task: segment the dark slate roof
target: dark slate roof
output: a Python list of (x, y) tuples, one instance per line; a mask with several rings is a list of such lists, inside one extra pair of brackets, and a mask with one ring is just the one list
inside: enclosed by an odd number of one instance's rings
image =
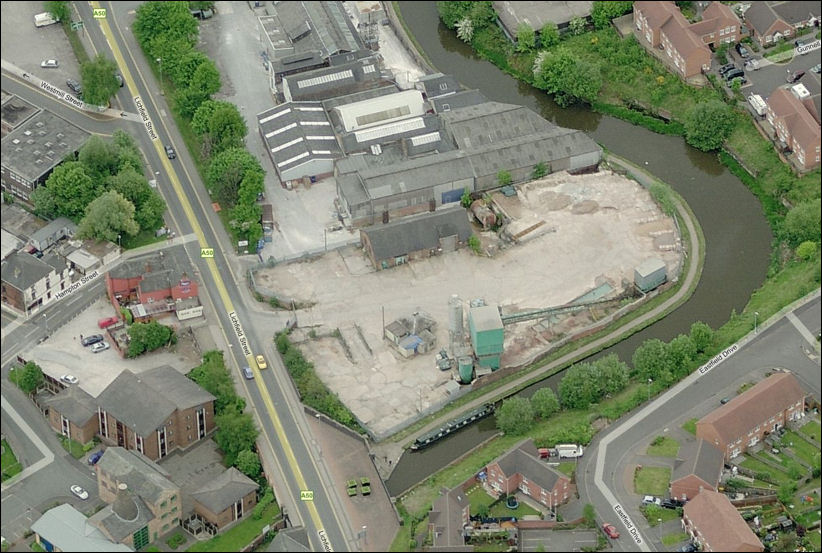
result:
[(125, 370), (105, 388), (97, 398), (97, 402), (100, 407), (140, 435), (144, 436), (162, 426), (175, 409), (175, 405), (155, 389), (149, 386), (137, 375), (128, 370)]
[[(818, 1), (770, 1), (765, 3), (769, 5), (781, 18), (792, 25), (806, 21), (812, 17), (820, 18), (822, 14), (822, 8)], [(760, 2), (754, 2), (755, 5)]]
[(764, 34), (777, 18), (777, 14), (768, 6), (768, 2), (752, 2), (752, 5), (745, 12), (744, 16), (746, 23), (759, 33), (760, 35)]
[(455, 206), (402, 219), (386, 224), (367, 227), (360, 231), (368, 236), (375, 259), (379, 261), (411, 253), (417, 251), (437, 248), (439, 244), (439, 239), (457, 234), (459, 242), (464, 242), (473, 234), (466, 212), (462, 207)]
[(11, 254), (4, 260), (0, 266), (0, 272), (3, 283), (11, 286), (17, 289), (22, 290), (29, 288), (50, 274), (54, 270), (52, 266), (30, 254), (16, 252)]
[(724, 462), (722, 453), (716, 447), (702, 439), (690, 440), (682, 444), (675, 463), (672, 478), (672, 482), (693, 474), (708, 483), (715, 486), (718, 481)]
[(469, 500), (460, 486), (449, 491), (445, 489), (441, 490), (440, 495), (434, 502), (429, 515), (429, 523), (434, 526), (435, 534), (434, 547), (440, 547), (465, 546), (465, 541), (463, 535), (463, 522), (462, 511), (469, 504)]
[(429, 99), (436, 113), (440, 113), (464, 107), (488, 102), (488, 99), (478, 90), (472, 89), (457, 92), (452, 95)]
[(419, 78), (415, 86), (424, 93), (429, 100), (433, 98), (449, 95), (453, 95), (459, 91), (461, 87), (456, 78), (451, 75), (447, 75), (440, 73), (425, 75)]
[(182, 410), (198, 406), (216, 400), (214, 396), (190, 379), (181, 374), (171, 366), (165, 365), (141, 373), (140, 377), (147, 385), (172, 403), (178, 410)]
[(306, 2), (284, 1), (275, 3), (274, 9), (280, 22), (296, 51), (318, 50), (323, 58), (342, 52), (353, 52), (363, 48), (363, 44), (340, 1)]
[(287, 102), (256, 115), (260, 132), (271, 155), (278, 173), (300, 166), (313, 159), (334, 159), (342, 155), (341, 151), (325, 110), (319, 102)]
[(164, 495), (176, 492), (179, 488), (170, 479), (170, 474), (164, 469), (138, 452), (117, 446), (107, 447), (98, 463), (99, 469), (112, 477), (118, 482), (124, 482), (133, 493), (154, 504)]
[(535, 112), (526, 107), (497, 102), (484, 102), (484, 103), (462, 107), (441, 113), (439, 117), (443, 120), (445, 128), (451, 133), (458, 146), (462, 149), (467, 149), (526, 135), (530, 135), (557, 127), (541, 117)]
[[(367, 150), (374, 144), (385, 144), (389, 142), (418, 137), (427, 136), (421, 141), (428, 145), (433, 144), (435, 148), (442, 140), (442, 134), (440, 130), (440, 120), (436, 115), (428, 114), (421, 116), (374, 126), (341, 134), (340, 141), (346, 153)], [(436, 133), (436, 140), (428, 143), (427, 138), (434, 136)], [(406, 128), (404, 122), (414, 122)], [(420, 153), (412, 149), (408, 154)]]
[(518, 447), (502, 457), (497, 461), (506, 478), (518, 473), (535, 483), (544, 489), (549, 490), (553, 488), (557, 481), (563, 476), (545, 463), (539, 460), (537, 448), (532, 440), (527, 440)]
[(67, 218), (63, 217), (58, 217), (34, 233), (30, 237), (32, 242), (43, 242), (53, 235), (58, 234), (62, 234), (62, 230), (64, 229), (68, 230), (69, 235), (73, 235), (77, 229), (77, 225)]
[(128, 279), (141, 276), (140, 289), (144, 292), (168, 288), (178, 285), (184, 275), (192, 281), (193, 269), (182, 246), (171, 247), (158, 252), (153, 252), (126, 260), (110, 270), (109, 275), (116, 279)]
[(302, 72), (283, 77), (283, 89), (287, 101), (319, 101), (338, 96), (349, 94), (374, 87), (376, 83), (382, 79), (387, 81), (391, 79), (392, 75), (381, 70), (379, 62), (376, 57), (372, 56), (344, 64)]
[(310, 545), (305, 527), (289, 527), (278, 532), (265, 551), (270, 552), (281, 552), (298, 553), (309, 552), (312, 550)]
[(83, 426), (93, 417), (97, 414), (94, 398), (84, 391), (78, 386), (69, 386), (57, 394), (43, 401), (43, 404), (58, 412), (65, 418), (79, 426)]
[(147, 525), (154, 517), (147, 505), (140, 497), (132, 494), (130, 498), (134, 502), (136, 509), (136, 514), (133, 519), (129, 520), (122, 518), (114, 509), (114, 504), (109, 505), (93, 515), (89, 518), (89, 522), (99, 527), (114, 540), (119, 542), (122, 541)]
[(230, 467), (216, 478), (207, 483), (199, 489), (191, 494), (192, 498), (212, 512), (216, 514), (220, 513), (248, 494), (258, 489), (259, 485), (249, 478), (234, 467)]

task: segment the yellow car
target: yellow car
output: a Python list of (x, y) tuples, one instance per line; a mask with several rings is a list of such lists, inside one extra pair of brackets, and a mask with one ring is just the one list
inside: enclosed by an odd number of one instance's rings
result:
[(258, 366), (260, 370), (265, 369), (267, 368), (267, 364), (265, 359), (263, 355), (256, 355), (256, 361)]

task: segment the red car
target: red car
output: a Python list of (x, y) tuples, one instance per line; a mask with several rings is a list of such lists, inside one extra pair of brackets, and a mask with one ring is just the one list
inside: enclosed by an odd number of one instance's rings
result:
[(98, 320), (98, 328), (104, 329), (117, 323), (120, 320), (115, 316), (108, 317)]
[(607, 523), (603, 523), (602, 528), (605, 533), (612, 539), (617, 539), (620, 535), (616, 528), (613, 524)]

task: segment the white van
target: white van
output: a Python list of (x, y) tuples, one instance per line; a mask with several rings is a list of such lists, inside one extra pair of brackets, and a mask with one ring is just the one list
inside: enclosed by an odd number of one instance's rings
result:
[(34, 23), (36, 27), (41, 27), (57, 23), (60, 21), (56, 18), (49, 12), (42, 12), (44, 13), (34, 14)]
[(754, 94), (748, 95), (748, 101), (751, 106), (754, 110), (759, 116), (764, 116), (767, 110), (767, 106), (765, 102), (760, 95)]

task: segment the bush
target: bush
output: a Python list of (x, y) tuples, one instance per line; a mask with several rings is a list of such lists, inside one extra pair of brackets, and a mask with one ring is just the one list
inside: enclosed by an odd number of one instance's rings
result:
[(479, 255), (482, 253), (482, 249), (481, 242), (478, 237), (472, 234), (468, 239), (467, 243), (469, 247), (475, 254)]
[(185, 536), (181, 533), (176, 533), (166, 540), (167, 545), (172, 549), (177, 549), (181, 545), (183, 545), (186, 541)]
[(274, 500), (274, 496), (271, 487), (266, 487), (265, 491), (262, 497), (254, 508), (252, 514), (253, 518), (256, 520), (260, 520), (264, 511)]

